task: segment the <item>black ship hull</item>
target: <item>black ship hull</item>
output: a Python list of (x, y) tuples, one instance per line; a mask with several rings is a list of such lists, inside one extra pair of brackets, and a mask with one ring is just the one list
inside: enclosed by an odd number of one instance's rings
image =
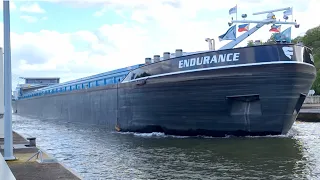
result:
[[(308, 53), (303, 52), (309, 56), (299, 55), (296, 48), (293, 58), (289, 59), (284, 54), (280, 55), (278, 50), (282, 46), (273, 46), (278, 53), (267, 51), (263, 54), (259, 54), (255, 51), (262, 52), (258, 47), (249, 48), (241, 53), (247, 56), (240, 56), (236, 63), (230, 60), (230, 64), (223, 63), (219, 66), (215, 65), (198, 68), (191, 68), (180, 71), (175, 66), (182, 67), (181, 58), (152, 64), (132, 71), (122, 83), (89, 89), (18, 100), (14, 102), (14, 109), (18, 114), (40, 118), (97, 125), (120, 131), (145, 132), (163, 132), (176, 135), (205, 135), (214, 136), (237, 135), (268, 135), (285, 134), (289, 131), (297, 116), (315, 77), (315, 69)], [(137, 75), (137, 70), (145, 75), (134, 78), (133, 74)], [(154, 72), (163, 72), (156, 74), (151, 74)]]
[(227, 134), (240, 135), (245, 135), (286, 134), (291, 127), (299, 111), (312, 83), (313, 75), (309, 73), (313, 70), (311, 66), (303, 64), (273, 64), (259, 66), (239, 67), (209, 71), (194, 72), (191, 76), (190, 74), (168, 76), (156, 79), (148, 79), (144, 85), (138, 85), (141, 87), (127, 86), (120, 90), (122, 97), (120, 100), (120, 119), (124, 119), (118, 123), (125, 130), (130, 130), (143, 132), (152, 131), (162, 131), (172, 134), (179, 134), (192, 135), (201, 134), (218, 136)]

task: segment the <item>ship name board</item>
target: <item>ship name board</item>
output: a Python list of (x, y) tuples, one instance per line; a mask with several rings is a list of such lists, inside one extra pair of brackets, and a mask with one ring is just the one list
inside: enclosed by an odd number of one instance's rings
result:
[(204, 56), (187, 59), (181, 60), (179, 62), (179, 68), (183, 68), (188, 67), (197, 66), (205, 64), (219, 63), (235, 61), (239, 61), (239, 59), (240, 53), (226, 53), (228, 54), (224, 54)]

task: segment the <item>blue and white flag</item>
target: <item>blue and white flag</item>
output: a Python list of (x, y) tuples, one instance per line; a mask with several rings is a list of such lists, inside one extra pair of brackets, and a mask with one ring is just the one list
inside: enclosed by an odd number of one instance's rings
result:
[(283, 31), (283, 32), (275, 34), (275, 37), (274, 37), (276, 41), (284, 41), (284, 39), (287, 43), (291, 43), (291, 27), (288, 28)]
[(237, 4), (236, 6), (230, 9), (229, 11), (229, 15), (235, 13), (237, 13)]
[(289, 16), (287, 15), (292, 15), (292, 8), (290, 8), (290, 9), (283, 12), (285, 14), (283, 15)]
[(231, 27), (230, 27), (225, 34), (219, 36), (219, 39), (220, 41), (225, 40), (235, 40), (236, 38), (236, 25), (235, 25)]

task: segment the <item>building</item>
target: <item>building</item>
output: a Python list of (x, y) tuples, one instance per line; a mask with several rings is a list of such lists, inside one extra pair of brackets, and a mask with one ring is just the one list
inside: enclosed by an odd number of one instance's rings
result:
[(60, 83), (60, 78), (56, 77), (20, 77), (20, 78), (25, 80), (25, 83), (23, 84), (18, 84), (16, 88), (16, 91), (13, 92), (14, 96), (14, 99), (17, 99), (18, 95), (24, 93), (37, 89)]
[(60, 83), (60, 78), (55, 77), (49, 78), (45, 78), (29, 77), (20, 77), (25, 80), (25, 84), (35, 84), (48, 85), (46, 86), (51, 85), (53, 85), (59, 83)]

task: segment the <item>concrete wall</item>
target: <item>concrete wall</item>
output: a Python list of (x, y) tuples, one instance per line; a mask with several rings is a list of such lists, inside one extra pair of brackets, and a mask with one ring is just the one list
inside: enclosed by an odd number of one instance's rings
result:
[(320, 104), (320, 95), (315, 95), (317, 96), (307, 96), (304, 102), (304, 104)]

